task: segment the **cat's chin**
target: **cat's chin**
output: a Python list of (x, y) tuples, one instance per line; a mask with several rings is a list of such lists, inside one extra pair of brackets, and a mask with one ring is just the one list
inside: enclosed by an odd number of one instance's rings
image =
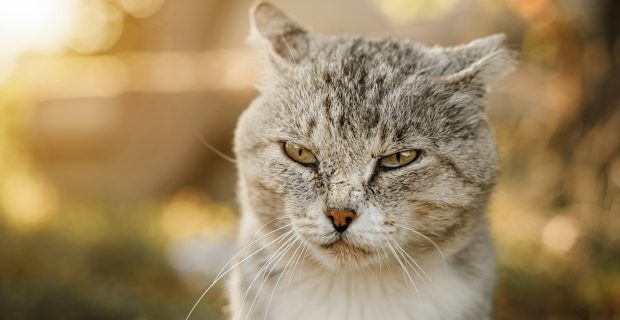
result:
[(326, 267), (330, 269), (359, 269), (371, 265), (376, 260), (377, 256), (375, 253), (370, 250), (363, 248), (343, 239), (338, 239), (329, 243), (319, 244), (314, 244), (315, 257)]

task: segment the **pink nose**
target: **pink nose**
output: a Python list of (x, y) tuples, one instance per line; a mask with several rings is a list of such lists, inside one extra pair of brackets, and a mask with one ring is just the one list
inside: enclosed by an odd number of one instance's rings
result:
[(330, 219), (336, 231), (340, 233), (345, 232), (349, 225), (355, 220), (357, 216), (355, 212), (350, 210), (344, 209), (335, 209), (331, 208), (327, 210), (327, 215)]

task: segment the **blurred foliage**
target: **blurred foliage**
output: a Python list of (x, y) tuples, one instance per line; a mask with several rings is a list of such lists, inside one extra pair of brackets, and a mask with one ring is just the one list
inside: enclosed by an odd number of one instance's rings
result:
[[(167, 263), (161, 242), (148, 233), (148, 214), (151, 209), (141, 207), (111, 206), (90, 203), (63, 209), (67, 214), (55, 217), (53, 225), (33, 232), (13, 232), (5, 226), (1, 227), (0, 242), (0, 319), (183, 319), (196, 297), (196, 291), (188, 289)], [(223, 300), (215, 300), (213, 304), (206, 305), (197, 312), (196, 317), (204, 319), (219, 319)], [(84, 222), (85, 218), (97, 221), (96, 225), (91, 222)]]
[[(164, 208), (164, 203), (152, 201), (139, 203), (75, 197), (65, 195), (55, 201), (40, 201), (47, 197), (58, 197), (54, 188), (37, 188), (48, 181), (33, 166), (27, 152), (24, 128), (30, 109), (25, 108), (18, 89), (8, 86), (0, 89), (0, 176), (0, 288), (0, 319), (63, 319), (184, 319), (197, 297), (197, 291), (189, 286), (170, 265), (167, 259), (167, 245), (165, 233), (154, 217)], [(220, 291), (215, 290), (210, 301), (194, 313), (197, 319), (223, 319), (222, 308), (225, 302)], [(16, 176), (25, 179), (25, 183), (7, 183), (15, 180)]]

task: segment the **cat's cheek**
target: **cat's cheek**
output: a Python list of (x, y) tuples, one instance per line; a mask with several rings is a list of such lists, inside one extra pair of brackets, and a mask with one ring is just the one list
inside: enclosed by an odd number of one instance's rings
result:
[[(315, 218), (314, 217), (320, 209), (318, 205), (318, 201), (310, 199), (300, 199), (297, 197), (288, 197), (285, 201), (285, 214), (293, 219), (303, 220), (315, 223)], [(296, 221), (294, 220), (291, 222), (295, 223)]]
[(368, 207), (361, 216), (360, 214), (360, 220), (371, 220), (372, 224), (372, 232), (379, 232), (390, 240), (401, 241), (407, 236), (404, 227), (409, 227), (411, 221), (415, 215), (415, 207), (407, 200), (410, 193), (406, 192), (398, 192), (398, 190), (384, 190), (380, 193), (370, 194), (366, 202)]
[(325, 214), (325, 195), (317, 195), (309, 200), (302, 200), (295, 198), (290, 198), (285, 201), (285, 213), (290, 219), (299, 236), (304, 240), (319, 244), (325, 243), (331, 241), (333, 236), (334, 231), (330, 221)]

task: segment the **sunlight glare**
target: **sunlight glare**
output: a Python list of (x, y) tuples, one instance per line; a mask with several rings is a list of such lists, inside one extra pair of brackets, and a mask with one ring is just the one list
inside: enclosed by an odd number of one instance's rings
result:
[(48, 52), (53, 52), (62, 48), (63, 43), (72, 25), (73, 11), (75, 0), (0, 0), (0, 40), (3, 44), (0, 50), (5, 51), (12, 51), (15, 55), (25, 50), (34, 50)]
[(0, 85), (8, 81), (16, 68), (19, 55), (27, 51), (35, 51), (43, 53), (54, 53), (61, 50), (69, 34), (72, 24), (75, 0), (0, 0), (0, 57)]

